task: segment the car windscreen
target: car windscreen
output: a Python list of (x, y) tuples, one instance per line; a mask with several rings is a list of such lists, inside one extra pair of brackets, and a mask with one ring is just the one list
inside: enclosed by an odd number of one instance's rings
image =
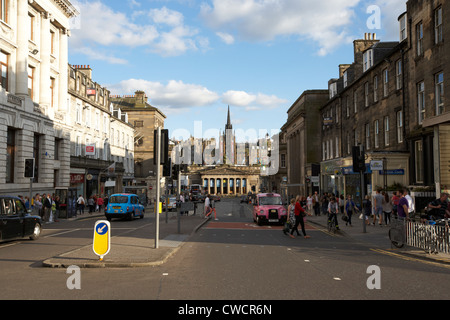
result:
[(109, 203), (127, 203), (128, 201), (128, 197), (126, 196), (113, 196), (109, 198)]
[(260, 197), (259, 200), (259, 204), (262, 205), (282, 205), (282, 202), (281, 197)]

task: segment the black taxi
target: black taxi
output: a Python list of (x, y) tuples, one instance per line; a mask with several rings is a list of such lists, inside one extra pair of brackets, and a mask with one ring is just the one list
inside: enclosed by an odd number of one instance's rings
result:
[(41, 217), (32, 215), (27, 210), (24, 203), (20, 198), (13, 196), (0, 196), (0, 241), (10, 240), (20, 238), (28, 237), (33, 240), (38, 239), (41, 233), (41, 228), (42, 224)]

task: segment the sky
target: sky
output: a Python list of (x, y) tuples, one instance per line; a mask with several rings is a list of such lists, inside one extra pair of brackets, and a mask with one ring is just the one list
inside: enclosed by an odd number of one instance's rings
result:
[(406, 10), (406, 0), (330, 0), (324, 1), (296, 0), (71, 0), (81, 14), (71, 21), (71, 35), (69, 39), (69, 63), (73, 65), (90, 65), (93, 70), (93, 81), (109, 89), (113, 95), (129, 95), (138, 90), (145, 91), (151, 105), (158, 108), (166, 115), (165, 127), (173, 139), (184, 138), (186, 134), (206, 138), (224, 130), (229, 105), (233, 129), (238, 130), (237, 141), (246, 141), (251, 134), (277, 133), (287, 120), (287, 111), (304, 90), (327, 89), (328, 81), (339, 76), (339, 64), (353, 63), (353, 40), (363, 38), (365, 33), (375, 33), (380, 41), (398, 41), (398, 16)]

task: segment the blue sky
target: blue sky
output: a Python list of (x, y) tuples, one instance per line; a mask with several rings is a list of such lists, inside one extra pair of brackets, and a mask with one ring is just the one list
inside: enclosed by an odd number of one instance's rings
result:
[[(73, 0), (81, 15), (72, 21), (71, 36), (69, 40), (69, 63), (76, 65), (90, 65), (93, 70), (93, 80), (111, 90), (112, 94), (127, 95), (143, 89), (149, 97), (149, 103), (163, 111), (168, 116), (164, 125), (172, 133), (185, 131), (194, 134), (194, 124), (202, 123), (202, 132), (205, 137), (208, 129), (224, 130), (228, 104), (234, 128), (245, 131), (277, 131), (287, 120), (287, 111), (305, 89), (327, 89), (328, 79), (338, 77), (338, 64), (353, 62), (353, 40), (362, 38), (365, 32), (375, 33), (381, 41), (398, 40), (398, 16), (406, 10), (406, 0), (342, 0), (324, 1), (290, 0), (86, 0)], [(370, 28), (367, 21), (380, 23)]]

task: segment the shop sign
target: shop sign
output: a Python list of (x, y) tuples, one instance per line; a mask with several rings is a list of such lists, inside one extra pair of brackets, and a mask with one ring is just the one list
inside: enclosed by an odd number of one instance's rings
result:
[(85, 177), (85, 175), (83, 174), (70, 174), (70, 184), (73, 184), (84, 183)]
[(85, 155), (88, 156), (95, 155), (95, 144), (89, 144), (85, 146)]

